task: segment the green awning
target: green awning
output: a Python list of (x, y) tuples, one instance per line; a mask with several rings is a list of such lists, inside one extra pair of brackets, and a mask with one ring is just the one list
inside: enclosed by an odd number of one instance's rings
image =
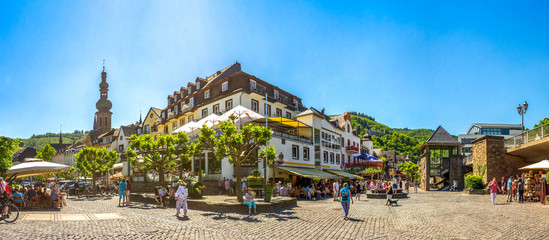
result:
[(317, 177), (325, 179), (340, 179), (340, 177), (314, 168), (309, 168), (289, 167), (277, 166), (274, 168), (277, 168), (291, 173), (297, 175), (308, 178), (312, 178)]
[(351, 180), (357, 179), (358, 176), (357, 176), (353, 174), (342, 171), (336, 170), (324, 170), (326, 171), (333, 174), (349, 179), (353, 179)]

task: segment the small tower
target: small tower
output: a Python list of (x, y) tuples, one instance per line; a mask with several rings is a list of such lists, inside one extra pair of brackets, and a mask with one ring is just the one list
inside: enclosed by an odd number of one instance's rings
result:
[(99, 84), (100, 98), (96, 103), (96, 107), (98, 111), (95, 113), (94, 124), (94, 131), (97, 131), (101, 134), (111, 130), (111, 120), (112, 112), (109, 111), (112, 107), (112, 102), (108, 98), (108, 89), (109, 85), (106, 80), (107, 78), (107, 74), (105, 70), (105, 66), (103, 61), (103, 70), (101, 73), (101, 83)]

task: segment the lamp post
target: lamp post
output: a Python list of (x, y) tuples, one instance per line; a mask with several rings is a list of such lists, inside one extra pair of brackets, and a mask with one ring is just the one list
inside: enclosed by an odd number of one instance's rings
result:
[(521, 116), (522, 120), (522, 124), (521, 124), (523, 132), (524, 132), (524, 115), (527, 111), (528, 107), (528, 103), (525, 101), (523, 105), (519, 104), (517, 107), (518, 114)]

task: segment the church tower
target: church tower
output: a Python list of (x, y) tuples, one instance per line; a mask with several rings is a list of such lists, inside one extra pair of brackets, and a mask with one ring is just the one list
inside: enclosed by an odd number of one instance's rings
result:
[(106, 80), (107, 74), (103, 63), (103, 70), (101, 73), (101, 83), (99, 84), (100, 90), (100, 99), (96, 102), (96, 107), (98, 111), (95, 114), (94, 122), (94, 126), (93, 130), (98, 132), (101, 134), (111, 130), (111, 120), (112, 112), (109, 111), (112, 107), (112, 103), (108, 98), (108, 89), (109, 85)]

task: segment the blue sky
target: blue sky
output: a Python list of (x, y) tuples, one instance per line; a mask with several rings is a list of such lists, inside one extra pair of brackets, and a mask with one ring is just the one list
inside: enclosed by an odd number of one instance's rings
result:
[(442, 125), (452, 134), (464, 133), (471, 123), (521, 123), (515, 107), (526, 99), (530, 106), (525, 118), (526, 127), (531, 127), (539, 120), (549, 116), (549, 36), (547, 4), (540, 2), (515, 2), (489, 1), (449, 4), (445, 1), (427, 2), (376, 2), (262, 1), (10, 1), (0, 7), (0, 98), (1, 104), (0, 135), (27, 138), (34, 133), (57, 132), (61, 123), (65, 131), (92, 129), (102, 62), (105, 58), (110, 88), (109, 97), (113, 103), (113, 127), (134, 122), (152, 106), (165, 108), (167, 95), (199, 76), (205, 77), (237, 61), (241, 63), (244, 71), (257, 76), (302, 98), (305, 105), (326, 109), (330, 115), (351, 111), (363, 112), (392, 127), (432, 128)]

